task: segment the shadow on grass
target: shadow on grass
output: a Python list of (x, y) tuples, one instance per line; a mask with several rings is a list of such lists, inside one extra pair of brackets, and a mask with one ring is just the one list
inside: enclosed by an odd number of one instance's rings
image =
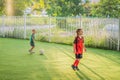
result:
[(80, 75), (80, 74), (76, 72), (77, 77), (78, 76), (80, 80), (84, 80), (84, 77)]
[(84, 64), (81, 63), (81, 65), (82, 65), (93, 73), (97, 76), (102, 80), (106, 80), (104, 78), (94, 71), (90, 68)]
[[(92, 80), (90, 78), (86, 76), (83, 72), (79, 71), (77, 72), (76, 73), (76, 74), (79, 78), (81, 80)], [(79, 73), (78, 74), (78, 72), (79, 72)]]
[[(81, 63), (81, 65), (82, 65), (90, 71), (100, 78), (102, 80), (106, 80), (104, 78), (94, 71), (90, 68), (84, 64)], [(75, 58), (66, 52), (65, 53), (64, 49), (62, 49), (59, 47), (56, 48), (58, 49), (64, 53), (64, 54), (73, 59), (75, 59)], [(79, 73), (83, 74), (85, 77), (85, 74), (80, 71)], [(80, 77), (79, 75), (78, 77)], [(90, 80), (89, 78), (88, 80)], [(78, 75), (78, 74), (77, 73), (77, 75)], [(87, 77), (87, 76), (86, 75), (86, 77)]]

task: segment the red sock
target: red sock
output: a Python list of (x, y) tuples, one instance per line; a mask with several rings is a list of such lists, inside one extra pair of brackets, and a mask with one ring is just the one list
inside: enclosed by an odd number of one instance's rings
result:
[(77, 61), (76, 59), (73, 65), (76, 66)]
[(79, 60), (77, 60), (76, 66), (78, 66), (79, 62)]

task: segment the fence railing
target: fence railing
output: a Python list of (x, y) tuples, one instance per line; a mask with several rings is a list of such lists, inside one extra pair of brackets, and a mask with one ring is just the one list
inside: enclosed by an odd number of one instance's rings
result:
[(120, 50), (120, 19), (106, 18), (93, 18), (75, 17), (39, 17), (21, 16), (11, 16), (13, 17), (7, 16), (1, 16), (0, 19), (0, 37), (7, 37), (18, 38), (29, 39), (30, 35), (31, 35), (31, 31), (32, 29), (36, 29), (37, 31), (36, 36), (36, 40), (45, 41), (47, 41), (59, 43), (72, 44), (75, 34), (76, 29), (81, 28), (85, 31), (84, 32), (85, 42), (86, 46), (94, 47), (98, 47), (108, 49)]

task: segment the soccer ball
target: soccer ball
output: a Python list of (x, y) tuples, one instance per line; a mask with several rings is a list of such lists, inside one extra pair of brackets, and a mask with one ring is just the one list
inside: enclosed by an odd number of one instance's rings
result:
[(44, 54), (44, 50), (42, 49), (39, 51), (41, 56), (42, 55)]

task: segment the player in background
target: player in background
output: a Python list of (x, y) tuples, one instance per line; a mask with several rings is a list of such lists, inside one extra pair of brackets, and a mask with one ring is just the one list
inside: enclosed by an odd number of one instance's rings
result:
[(30, 42), (31, 48), (29, 50), (30, 53), (35, 53), (31, 51), (34, 49), (35, 45), (35, 33), (36, 33), (35, 29), (32, 29), (32, 35), (30, 37)]

